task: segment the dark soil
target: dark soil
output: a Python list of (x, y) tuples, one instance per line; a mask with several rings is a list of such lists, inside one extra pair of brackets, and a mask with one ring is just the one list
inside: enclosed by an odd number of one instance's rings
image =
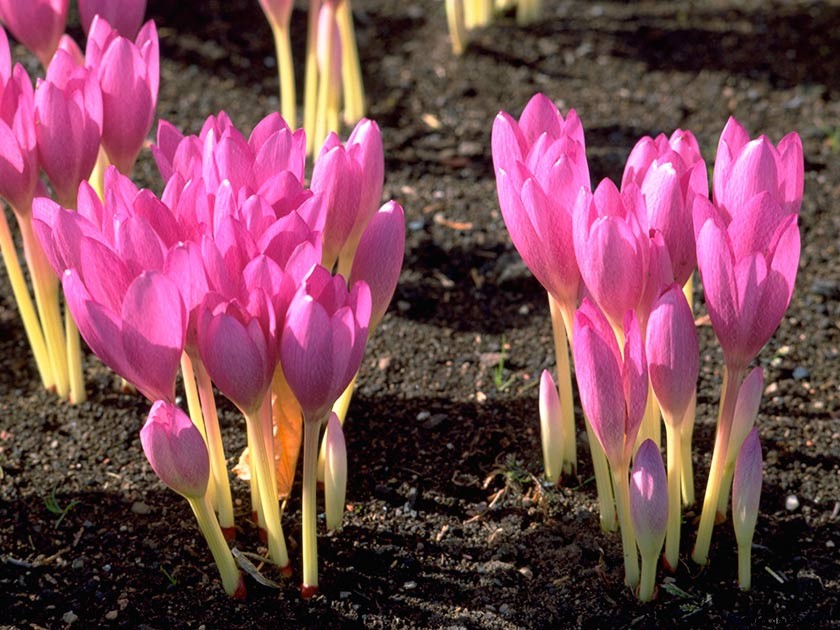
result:
[[(384, 2), (355, 0), (354, 7), (371, 115), (382, 126), (387, 157), (386, 194), (405, 204), (409, 225), (405, 268), (390, 312), (370, 343), (347, 428), (351, 475), (344, 531), (319, 537), (321, 594), (308, 602), (299, 598), (299, 494), (289, 503), (284, 520), (296, 574), (276, 590), (249, 581), (247, 602), (228, 600), (187, 504), (158, 481), (142, 455), (137, 434), (149, 407), (140, 397), (118, 393), (115, 378), (92, 356), (86, 357), (90, 401), (72, 408), (41, 390), (5, 274), (0, 279), (0, 465), (0, 622), (13, 627), (286, 627), (705, 627), (838, 627), (840, 623), (840, 372), (837, 359), (840, 348), (840, 8), (830, 2), (598, 2), (548, 1), (545, 21), (523, 30), (509, 16), (477, 35), (462, 59), (451, 56), (441, 1)], [(757, 360), (766, 369), (767, 387), (758, 422), (766, 461), (761, 511), (755, 536), (752, 592), (737, 589), (734, 536), (728, 523), (715, 529), (710, 566), (701, 570), (688, 560), (698, 512), (685, 514), (681, 566), (654, 603), (642, 606), (624, 586), (620, 539), (600, 531), (585, 435), (579, 430), (580, 477), (561, 488), (542, 488), (536, 388), (540, 370), (554, 366), (546, 297), (512, 248), (497, 206), (489, 146), (491, 122), (499, 108), (517, 113), (537, 90), (552, 96), (564, 110), (574, 106), (584, 122), (592, 179), (620, 178), (623, 162), (638, 137), (683, 127), (694, 131), (711, 166), (719, 133), (729, 116), (776, 141), (793, 129), (803, 135), (807, 181), (800, 222), (803, 246), (798, 285), (788, 316)], [(255, 0), (177, 3), (150, 1), (149, 14), (159, 22), (162, 50), (160, 116), (193, 133), (207, 115), (224, 108), (245, 129), (278, 106), (271, 34)], [(701, 497), (711, 456), (722, 358), (709, 326), (700, 328), (703, 354), (694, 459)], [(240, 549), (258, 550), (244, 485), (236, 481)], [(243, 421), (231, 406), (223, 406), (222, 423), (228, 454), (235, 458), (244, 444)], [(159, 190), (160, 182), (147, 151), (135, 172), (140, 182)], [(299, 60), (306, 16), (301, 5), (293, 16)], [(62, 519), (47, 508), (51, 495), (64, 512)], [(503, 343), (507, 344), (500, 380), (495, 373)]]

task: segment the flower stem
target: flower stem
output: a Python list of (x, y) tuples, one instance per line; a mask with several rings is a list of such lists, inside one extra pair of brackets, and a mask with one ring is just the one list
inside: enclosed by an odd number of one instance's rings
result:
[(316, 470), (320, 427), (323, 420), (313, 421), (305, 418), (304, 423), (303, 474), (302, 497), (302, 536), (303, 572), (302, 595), (309, 598), (318, 592), (318, 567), (317, 544), (316, 515)]
[(738, 579), (740, 589), (746, 591), (751, 589), (751, 549), (752, 545), (751, 540), (746, 544), (738, 544)]
[(45, 256), (40, 244), (34, 234), (31, 222), (31, 215), (17, 215), (22, 238), (25, 256), (32, 280), (37, 308), (43, 329), (48, 353), (56, 383), (56, 393), (62, 398), (67, 398), (69, 394), (69, 379), (67, 369), (66, 345), (64, 335), (64, 327), (61, 319), (58, 302), (58, 281)]
[(568, 306), (560, 303), (549, 293), (549, 302), (554, 340), (557, 371), (557, 383), (562, 412), (563, 432), (565, 439), (563, 457), (563, 473), (571, 475), (575, 474), (577, 467), (576, 444), (576, 437), (569, 351), (569, 341), (571, 330), (571, 320), (567, 314)]
[(341, 36), (342, 48), (342, 74), (345, 105), (344, 110), (344, 122), (348, 125), (353, 125), (364, 116), (364, 92), (358, 50), (352, 16), (352, 9), (350, 5), (350, 0), (345, 0), (337, 6), (337, 18)]
[(693, 560), (698, 564), (703, 565), (707, 563), (710, 544), (717, 511), (718, 500), (722, 482), (737, 395), (744, 372), (744, 368), (732, 368), (726, 367), (724, 371), (724, 380), (719, 408), (718, 424), (709, 477), (705, 493), (700, 523), (692, 556)]
[(274, 464), (268, 458), (262, 433), (263, 424), (261, 417), (263, 404), (258, 409), (246, 414), (246, 424), (247, 428), (252, 479), (256, 477), (257, 487), (261, 509), (264, 516), (268, 540), (269, 554), (273, 562), (283, 570), (289, 563), (280, 517), (279, 503), (276, 490), (276, 485), (271, 484), (272, 476), (269, 466)]
[(40, 322), (37, 315), (25, 280), (12, 236), (4, 212), (0, 207), (0, 250), (9, 278), (15, 299), (18, 306), (26, 335), (30, 345), (43, 386), (48, 390), (55, 389), (55, 380)]
[(679, 560), (681, 517), (681, 509), (680, 492), (682, 447), (681, 449), (679, 426), (674, 424), (672, 419), (666, 416), (667, 466), (668, 506), (668, 514), (665, 544), (665, 553), (663, 559), (665, 568), (672, 573), (677, 570)]
[(202, 497), (196, 498), (186, 497), (198, 521), (199, 527), (207, 542), (219, 571), (223, 586), (227, 594), (236, 598), (245, 598), (245, 585), (241, 574), (231, 553), (206, 494)]
[(692, 452), (692, 442), (695, 420), (696, 398), (696, 391), (695, 391), (688, 410), (680, 425), (681, 471), (681, 493), (684, 506), (692, 506), (695, 502), (695, 497)]
[(636, 543), (630, 513), (629, 472), (627, 464), (622, 464), (619, 470), (613, 470), (613, 478), (619, 523), (621, 533), (625, 572), (625, 584), (633, 589), (638, 585), (640, 580), (638, 555), (636, 549)]
[(70, 403), (77, 404), (84, 402), (87, 398), (84, 383), (84, 374), (82, 364), (81, 345), (79, 332), (73, 317), (68, 308), (65, 307), (64, 317), (65, 323), (65, 331), (67, 355), (67, 365), (70, 387)]
[(306, 152), (310, 155), (315, 152), (315, 135), (318, 88), (317, 42), (318, 28), (318, 18), (321, 4), (320, 0), (310, 0), (309, 8), (307, 34), (307, 45), (305, 75), (304, 108), (304, 126), (306, 138)]
[(640, 602), (647, 602), (652, 601), (655, 589), (656, 571), (658, 563), (656, 557), (649, 558), (643, 556), (641, 560), (641, 580), (638, 592), (638, 598)]
[(280, 25), (272, 22), (271, 27), (273, 33), (278, 65), (278, 77), (281, 101), (281, 111), (284, 119), (291, 129), (296, 129), (296, 96), (294, 70), (290, 37), (288, 24)]
[(198, 359), (193, 365), (195, 373), (209, 452), (212, 475), (214, 480), (215, 496), (214, 504), (218, 512), (220, 524), (227, 539), (232, 540), (235, 535), (235, 523), (230, 485), (224, 446), (222, 441), (215, 400), (213, 393), (211, 380), (202, 362)]

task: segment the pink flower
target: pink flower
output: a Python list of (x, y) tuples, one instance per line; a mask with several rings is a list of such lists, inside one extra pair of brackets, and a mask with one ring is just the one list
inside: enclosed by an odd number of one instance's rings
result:
[(69, 0), (0, 0), (0, 19), (12, 33), (14, 37), (36, 55), (43, 66), (47, 66), (58, 45), (59, 40), (65, 29), (67, 18)]
[(159, 61), (158, 38), (154, 23), (150, 21), (141, 29), (134, 43), (118, 34), (101, 16), (96, 16), (92, 22), (86, 50), (86, 65), (95, 70), (102, 90), (103, 110), (103, 127), (102, 144), (111, 162), (124, 174), (129, 173), (151, 127), (157, 101), (159, 81)]
[(140, 433), (143, 450), (154, 471), (165, 484), (178, 493), (189, 498), (199, 498), (204, 495), (209, 478), (209, 455), (203, 438), (188, 416), (178, 407), (166, 401), (158, 400), (153, 405), (146, 422)]
[(603, 313), (585, 297), (574, 319), (574, 359), (582, 406), (614, 470), (620, 470), (629, 464), (636, 438), (645, 410), (648, 387), (648, 373), (644, 348), (637, 318), (631, 310), (627, 312), (623, 321), (623, 331), (626, 339), (623, 350), (619, 348), (614, 332)]
[(365, 282), (370, 290), (372, 305), (370, 328), (377, 326), (384, 316), (396, 288), (402, 265), (405, 247), (405, 221), (403, 209), (398, 203), (391, 201), (384, 205), (369, 223), (360, 241), (348, 282), (351, 286), (359, 281)]
[(663, 134), (654, 139), (647, 137), (640, 139), (628, 158), (622, 181), (622, 191), (632, 183), (639, 187), (645, 199), (646, 216), (639, 218), (644, 227), (657, 229), (662, 232), (673, 266), (673, 275), (680, 285), (685, 284), (696, 266), (695, 246), (692, 225), (692, 214), (695, 196), (699, 195), (705, 198), (708, 194), (707, 172), (695, 138), (691, 133), (678, 130), (672, 134), (670, 141)]
[(19, 214), (29, 214), (38, 178), (39, 171), (36, 134), (34, 120), (34, 95), (31, 82), (24, 68), (17, 63), (12, 71), (9, 70), (8, 44), (4, 32), (0, 37), (0, 78), (3, 84), (0, 102), (0, 193)]
[(675, 425), (681, 422), (692, 401), (695, 392), (699, 367), (699, 348), (693, 315), (679, 284), (673, 284), (664, 291), (656, 302), (648, 320), (646, 334), (646, 354), (651, 385), (659, 403), (669, 418)]
[(132, 39), (136, 36), (143, 21), (146, 9), (146, 0), (79, 0), (79, 11), (82, 27), (86, 35), (89, 33), (94, 16), (99, 15), (105, 20), (123, 37)]
[(371, 310), (370, 292), (366, 284), (357, 281), (348, 294), (345, 282), (340, 276), (333, 277), (325, 268), (316, 265), (305, 279), (291, 303), (281, 339), (280, 354), (284, 375), (301, 407), (306, 421), (320, 422), (324, 420), (334, 402), (346, 388), (359, 368), (367, 339)]
[(492, 150), (501, 210), (512, 241), (530, 270), (551, 295), (560, 302), (575, 305), (577, 301), (580, 276), (572, 242), (572, 211), (580, 189), (590, 190), (589, 172), (585, 154), (583, 128), (575, 112), (571, 110), (565, 120), (548, 98), (538, 93), (529, 101), (518, 123), (504, 111), (497, 115), (493, 128)]
[(350, 156), (348, 150), (343, 146), (335, 133), (330, 133), (325, 142), (317, 159), (313, 170), (311, 186), (312, 191), (321, 194), (326, 211), (323, 239), (323, 265), (331, 270), (357, 221), (361, 191), (361, 174), (359, 166)]
[(637, 308), (642, 298), (649, 267), (649, 238), (638, 219), (645, 214), (645, 203), (640, 191), (632, 184), (620, 193), (611, 181), (604, 179), (593, 194), (586, 191), (580, 192), (574, 210), (574, 249), (582, 278), (589, 293), (614, 326), (620, 326), (626, 312)]
[(60, 202), (67, 207), (75, 207), (77, 190), (80, 182), (89, 176), (97, 159), (102, 130), (102, 99), (98, 81), (93, 73), (82, 67), (77, 67), (71, 55), (60, 49), (54, 56), (47, 70), (46, 80), (39, 83), (35, 92), (35, 128), (41, 165), (49, 178)]
[(132, 280), (117, 256), (99, 242), (85, 238), (80, 251), (87, 262), (82, 272), (72, 268), (63, 274), (62, 283), (67, 303), (82, 336), (93, 352), (118, 374), (137, 387), (148, 399), (174, 401), (175, 380), (184, 348), (186, 313), (177, 287), (159, 271), (144, 272)]
[(764, 191), (752, 197), (736, 210), (732, 222), (726, 225), (722, 211), (719, 215), (708, 201), (697, 204), (695, 211), (695, 226), (700, 226), (697, 242), (698, 264), (704, 288), (705, 299), (713, 327), (723, 349), (725, 361), (730, 367), (745, 368), (772, 336), (789, 305), (794, 287), (800, 254), (800, 239), (796, 214), (790, 213), (776, 201), (769, 192)]
[(736, 119), (730, 117), (720, 137), (714, 168), (713, 187), (713, 200), (727, 223), (733, 220), (750, 199), (762, 192), (767, 192), (776, 203), (787, 213), (798, 214), (802, 199), (804, 182), (804, 165), (802, 144), (799, 135), (794, 132), (788, 133), (776, 146), (764, 135), (751, 141), (747, 132)]
[(666, 535), (668, 511), (668, 497), (666, 472), (659, 449), (652, 440), (647, 439), (640, 446), (634, 457), (630, 483), (630, 510), (634, 533), (643, 559), (656, 558), (661, 550)]

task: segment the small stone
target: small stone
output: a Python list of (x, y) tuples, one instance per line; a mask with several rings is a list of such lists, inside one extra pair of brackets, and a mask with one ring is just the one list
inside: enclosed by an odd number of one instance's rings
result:
[(73, 623), (78, 620), (78, 616), (72, 611), (70, 611), (65, 613), (62, 617), (63, 622), (69, 625)]
[(533, 574), (532, 570), (528, 567), (527, 566), (519, 569), (519, 573), (522, 575), (527, 579), (529, 579), (533, 578)]
[(416, 417), (417, 422), (418, 421), (422, 421), (426, 420), (431, 417), (431, 412), (425, 410), (419, 412)]
[(414, 232), (418, 232), (424, 229), (425, 225), (425, 222), (422, 218), (417, 220), (413, 220), (408, 222), (407, 226), (410, 231)]
[(800, 503), (796, 495), (791, 494), (786, 497), (785, 506), (788, 511), (794, 511), (798, 509), (800, 505)]
[(118, 616), (118, 611), (116, 610), (111, 610), (105, 614), (105, 619), (111, 621), (116, 620)]
[(84, 567), (84, 561), (82, 558), (78, 558), (73, 560), (71, 564), (71, 568), (75, 570), (78, 570)]
[(146, 515), (150, 513), (152, 509), (148, 505), (143, 502), (134, 502), (131, 507), (131, 511), (135, 514), (140, 515)]
[(793, 371), (793, 378), (796, 380), (804, 380), (810, 378), (810, 372), (807, 368), (800, 366), (796, 366)]
[(411, 590), (416, 588), (418, 584), (414, 581), (408, 581), (403, 584), (403, 589), (406, 590)]
[(347, 591), (340, 591), (339, 596), (342, 600), (349, 598), (351, 594), (351, 592)]
[(835, 548), (836, 545), (835, 544), (833, 540), (827, 540), (825, 544), (826, 548), (831, 549)]

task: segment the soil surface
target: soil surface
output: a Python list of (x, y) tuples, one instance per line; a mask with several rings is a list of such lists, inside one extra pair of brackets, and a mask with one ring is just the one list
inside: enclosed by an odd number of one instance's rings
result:
[[(840, 623), (840, 264), (840, 7), (830, 2), (601, 2), (547, 1), (544, 22), (521, 29), (509, 15), (476, 35), (463, 58), (452, 57), (441, 1), (384, 2), (355, 0), (354, 9), (371, 117), (382, 126), (386, 155), (386, 196), (404, 204), (408, 221), (406, 263), (391, 310), (370, 342), (347, 426), (350, 508), (341, 533), (319, 535), (321, 594), (307, 602), (300, 598), (300, 493), (289, 502), (284, 519), (295, 575), (287, 581), (265, 566), (265, 575), (282, 583), (278, 591), (249, 580), (247, 601), (227, 599), (187, 504), (158, 481), (141, 453), (138, 432), (149, 408), (141, 397), (120, 393), (115, 378), (92, 354), (85, 358), (90, 401), (72, 408), (41, 389), (5, 273), (0, 275), (0, 542), (0, 623), (12, 627), (464, 627), (468, 628), (623, 627), (838, 627)], [(682, 562), (654, 603), (641, 605), (624, 586), (620, 538), (600, 531), (586, 435), (578, 424), (579, 476), (556, 488), (543, 486), (537, 412), (538, 376), (554, 364), (546, 296), (513, 249), (498, 210), (489, 145), (493, 116), (502, 108), (517, 114), (536, 91), (547, 93), (565, 110), (574, 106), (583, 121), (593, 182), (620, 177), (625, 159), (638, 137), (683, 128), (695, 132), (709, 166), (728, 115), (776, 141), (793, 129), (804, 138), (807, 183), (800, 221), (803, 247), (798, 282), (789, 315), (757, 360), (766, 370), (766, 390), (758, 421), (766, 464), (760, 516), (754, 540), (752, 592), (737, 589), (735, 541), (730, 523), (716, 527), (708, 568), (689, 562), (699, 511), (684, 514)], [(160, 28), (162, 69), (159, 115), (194, 133), (207, 115), (224, 108), (246, 130), (279, 105), (271, 34), (256, 1), (152, 2), (148, 11)], [(694, 458), (697, 494), (702, 496), (710, 460), (721, 377), (721, 355), (710, 327), (704, 326)], [(239, 549), (257, 551), (261, 544), (248, 517), (248, 488), (235, 481)], [(233, 460), (244, 445), (243, 421), (231, 405), (222, 405), (222, 427), (228, 454)], [(162, 186), (148, 151), (136, 168), (136, 180), (159, 191)], [(293, 16), (296, 60), (303, 60), (306, 13), (300, 2)], [(34, 60), (16, 45), (12, 53), (35, 71)]]

